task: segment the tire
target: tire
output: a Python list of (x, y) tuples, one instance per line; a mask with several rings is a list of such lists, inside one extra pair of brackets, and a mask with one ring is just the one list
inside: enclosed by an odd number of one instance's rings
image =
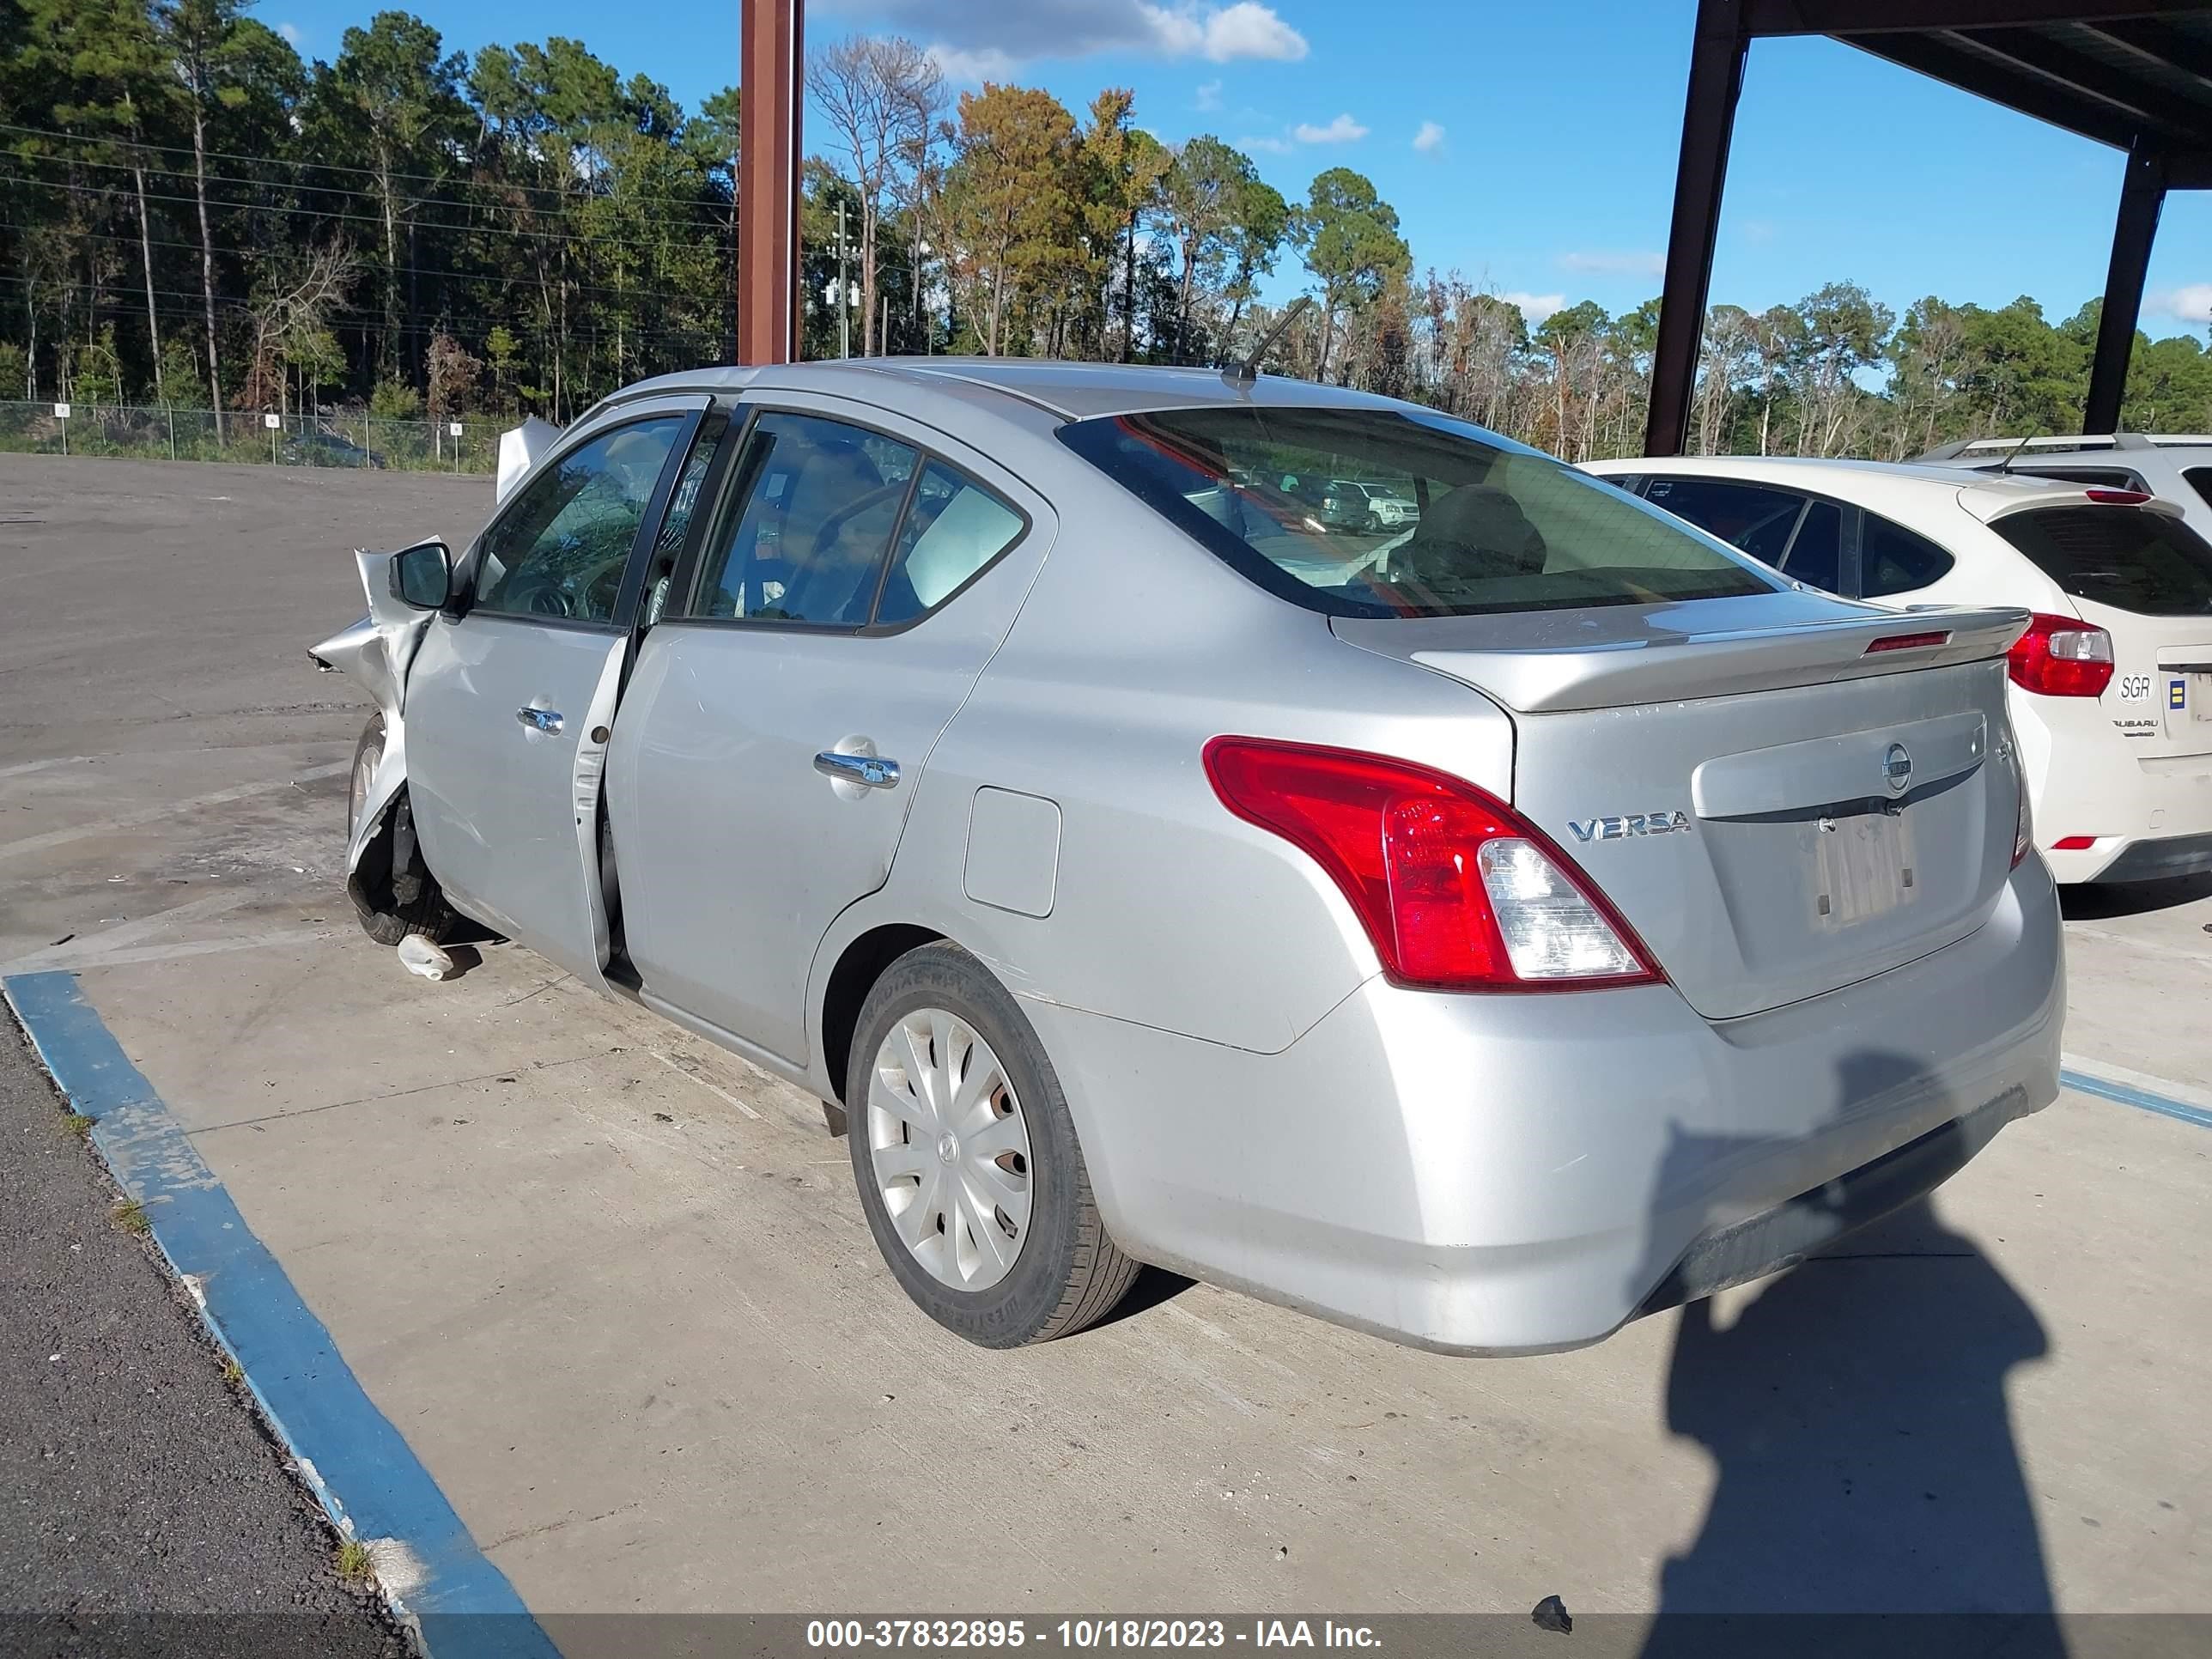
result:
[[(1066, 1097), (1042, 1046), (1012, 996), (973, 956), (943, 941), (914, 950), (893, 962), (869, 992), (858, 1020), (847, 1081), (848, 1137), (862, 1206), (883, 1257), (911, 1300), (943, 1327), (985, 1348), (1012, 1348), (1073, 1334), (1109, 1314), (1127, 1291), (1141, 1266), (1115, 1246), (1100, 1218)], [(996, 1278), (980, 1229), (994, 1225), (1000, 1247), (1010, 1243), (1005, 1203), (986, 1218), (976, 1197), (1010, 1196), (1012, 1187), (982, 1167), (991, 1147), (1019, 1146), (990, 1162), (1010, 1174), (1018, 1158), (1028, 1212), (1012, 1237), (1012, 1261)], [(962, 1115), (936, 1114), (900, 1065), (878, 1066), (888, 1044), (895, 1053), (914, 1052), (957, 1105), (964, 1085), (979, 1085), (991, 1061), (1005, 1087), (994, 1085)], [(896, 1043), (917, 1030), (938, 1032), (947, 1058), (940, 1074), (927, 1037), (909, 1052)], [(978, 1264), (972, 1291), (951, 1281), (969, 1257)], [(913, 1188), (878, 1168), (918, 1164)], [(957, 1178), (968, 1203), (929, 1195), (933, 1171), (941, 1195)], [(949, 1122), (960, 1132), (929, 1140), (927, 1127)], [(911, 1194), (896, 1211), (887, 1178)]]
[[(459, 919), (426, 864), (412, 833), (410, 805), (404, 787), (390, 807), (393, 823), (364, 848), (361, 861), (348, 879), (348, 892), (363, 930), (378, 944), (396, 946), (411, 934), (441, 943), (454, 933)], [(370, 718), (357, 743), (349, 775), (347, 822), (349, 841), (360, 819), (365, 791), (382, 757), (386, 726), (381, 712)], [(409, 852), (403, 869), (393, 872), (394, 844), (404, 841)]]

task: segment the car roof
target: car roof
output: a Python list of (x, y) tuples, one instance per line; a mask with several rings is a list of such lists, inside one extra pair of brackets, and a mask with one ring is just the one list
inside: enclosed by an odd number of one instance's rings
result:
[(1390, 398), (1285, 377), (1259, 375), (1247, 386), (1231, 382), (1219, 369), (1079, 362), (1035, 358), (930, 356), (843, 359), (763, 367), (707, 368), (664, 375), (625, 387), (607, 402), (690, 391), (738, 391), (755, 386), (828, 392), (867, 399), (871, 385), (891, 376), (917, 388), (981, 387), (994, 390), (1068, 420), (1176, 408), (1246, 404), (1267, 406), (1328, 406), (1403, 410), (1412, 406)]
[(1600, 476), (1698, 476), (1733, 478), (1812, 490), (1838, 489), (1850, 493), (1941, 489), (1975, 501), (1975, 510), (1984, 517), (2000, 507), (2081, 492), (2080, 486), (2063, 481), (2017, 474), (1994, 476), (1948, 465), (1819, 458), (1735, 456), (1647, 458), (1584, 463), (1584, 469)]

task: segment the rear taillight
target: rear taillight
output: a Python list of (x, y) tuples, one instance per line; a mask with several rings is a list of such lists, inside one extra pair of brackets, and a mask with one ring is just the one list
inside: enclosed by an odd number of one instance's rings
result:
[(2110, 632), (2073, 617), (2035, 612), (2028, 626), (2007, 654), (2010, 680), (2028, 691), (2045, 696), (2094, 697), (2100, 696), (2114, 673), (2113, 644)]
[(2154, 498), (2149, 493), (2126, 489), (2106, 487), (2092, 487), (2083, 492), (2089, 501), (2102, 504), (2136, 506), (2150, 502)]
[(1559, 849), (1503, 803), (1465, 781), (1422, 766), (1355, 751), (1237, 737), (1210, 741), (1203, 753), (1206, 774), (1218, 798), (1231, 812), (1294, 843), (1322, 866), (1352, 904), (1392, 981), (1409, 987), (1455, 990), (1576, 989), (1654, 982), (1660, 975), (1634, 933)]
[(2052, 851), (2071, 851), (2087, 850), (2094, 847), (2096, 837), (2086, 835), (2074, 835), (2058, 838), (2052, 844)]

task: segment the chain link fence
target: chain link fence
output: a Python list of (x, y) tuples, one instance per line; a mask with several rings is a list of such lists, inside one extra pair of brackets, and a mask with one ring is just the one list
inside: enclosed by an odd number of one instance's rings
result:
[(511, 418), (489, 417), (435, 422), (377, 417), (363, 413), (279, 416), (167, 406), (0, 402), (0, 452), (127, 457), (288, 465), (490, 474), (495, 472), (499, 434), (514, 423)]

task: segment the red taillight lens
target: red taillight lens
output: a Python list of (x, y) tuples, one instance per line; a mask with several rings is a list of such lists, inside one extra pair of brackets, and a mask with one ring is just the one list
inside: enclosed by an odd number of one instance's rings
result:
[(2147, 492), (2110, 487), (2092, 487), (2083, 492), (2089, 501), (2103, 504), (2138, 506), (2150, 501), (2154, 498)]
[(2096, 838), (2091, 836), (2075, 835), (2060, 837), (2052, 843), (2053, 850), (2070, 851), (2076, 850), (2087, 850), (2094, 847)]
[(2100, 696), (2114, 674), (2113, 640), (2107, 630), (2068, 617), (2035, 612), (2027, 629), (2008, 653), (2008, 674), (2013, 682), (2028, 691), (2045, 696), (2093, 697)]
[(1349, 750), (1225, 736), (1209, 742), (1203, 754), (1206, 773), (1218, 797), (1231, 812), (1294, 843), (1322, 866), (1352, 904), (1391, 980), (1404, 986), (1453, 990), (1578, 988), (1653, 982), (1657, 969), (1626, 925), (1557, 848), (1500, 801), (1460, 779), (1411, 763)]

